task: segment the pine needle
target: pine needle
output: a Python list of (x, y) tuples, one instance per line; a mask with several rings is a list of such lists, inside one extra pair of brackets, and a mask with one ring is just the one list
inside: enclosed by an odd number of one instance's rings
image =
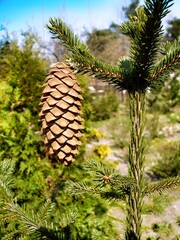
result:
[(159, 193), (160, 194), (164, 192), (167, 192), (172, 191), (178, 188), (180, 188), (180, 177), (173, 177), (175, 178), (170, 178), (154, 183), (151, 184), (146, 187), (144, 191), (144, 195), (150, 195)]

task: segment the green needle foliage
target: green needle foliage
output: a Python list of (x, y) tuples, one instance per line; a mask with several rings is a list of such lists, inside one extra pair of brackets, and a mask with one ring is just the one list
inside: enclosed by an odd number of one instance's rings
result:
[(145, 195), (149, 195), (157, 193), (161, 194), (163, 192), (167, 192), (171, 190), (176, 189), (180, 187), (180, 179), (179, 177), (175, 177), (173, 178), (169, 178), (162, 181), (151, 184), (145, 188), (144, 193)]
[(55, 205), (49, 200), (45, 203), (39, 208), (38, 212), (33, 211), (29, 212), (28, 210), (24, 209), (14, 200), (13, 195), (11, 191), (14, 181), (13, 176), (13, 172), (14, 168), (9, 160), (4, 160), (6, 161), (1, 162), (0, 167), (1, 167), (0, 174), (0, 208), (1, 206), (0, 215), (0, 224), (2, 225), (8, 223), (10, 220), (17, 219), (18, 227), (10, 228), (10, 233), (7, 234), (1, 239), (6, 240), (11, 240), (29, 235), (31, 237), (28, 239), (35, 239), (60, 240), (71, 239), (70, 230), (71, 226), (77, 216), (72, 212), (67, 213), (61, 216), (61, 220), (58, 227), (54, 226), (51, 221), (52, 212), (54, 211)]
[[(172, 44), (167, 43), (162, 51), (161, 43), (163, 32), (162, 23), (162, 19), (169, 13), (169, 9), (173, 4), (172, 0), (146, 0), (144, 6), (136, 9), (134, 14), (129, 17), (129, 21), (125, 22), (121, 27), (121, 31), (130, 38), (131, 45), (129, 58), (121, 58), (116, 66), (110, 66), (96, 59), (90, 53), (86, 45), (82, 43), (78, 39), (62, 20), (58, 19), (51, 19), (47, 27), (55, 38), (58, 38), (60, 41), (72, 54), (65, 59), (71, 68), (82, 73), (88, 73), (106, 81), (113, 85), (119, 89), (126, 89), (129, 94), (129, 103), (131, 127), (130, 126), (131, 138), (129, 146), (129, 176), (123, 177), (95, 163), (88, 165), (87, 169), (91, 172), (95, 172), (94, 179), (97, 184), (93, 187), (83, 183), (68, 182), (68, 187), (71, 193), (86, 193), (86, 192), (110, 199), (126, 199), (127, 207), (127, 222), (125, 236), (126, 240), (141, 240), (142, 208), (144, 195), (147, 194), (164, 191), (173, 187), (179, 185), (179, 178), (164, 181), (156, 183), (147, 187), (144, 180), (144, 161), (145, 163), (144, 151), (145, 147), (144, 142), (144, 131), (146, 103), (146, 92), (148, 88), (152, 88), (157, 86), (167, 79), (169, 73), (179, 65), (180, 51), (179, 39)], [(163, 53), (163, 57), (158, 61), (160, 53)]]
[(12, 167), (11, 161), (7, 159), (8, 160), (5, 160), (3, 164), (1, 162), (0, 165), (0, 183), (1, 195), (3, 195), (6, 199), (6, 197), (8, 198), (11, 194), (10, 190), (9, 189), (13, 188), (14, 182), (12, 178), (12, 174), (14, 170), (14, 167)]
[(130, 177), (121, 175), (118, 170), (111, 169), (108, 165), (108, 167), (98, 162), (93, 161), (91, 162), (86, 163), (84, 167), (87, 172), (91, 173), (93, 179), (95, 183), (93, 186), (89, 186), (87, 183), (83, 182), (79, 182), (67, 181), (67, 188), (70, 194), (76, 194), (89, 193), (99, 197), (99, 194), (102, 198), (114, 200), (125, 200), (129, 193), (132, 187), (135, 183), (134, 179)]
[[(6, 228), (6, 234), (0, 238), (6, 240), (22, 239), (29, 240), (36, 240), (40, 239), (53, 240), (61, 240), (90, 239), (95, 239), (99, 240), (103, 237), (103, 239), (107, 239), (110, 234), (115, 238), (116, 235), (111, 225), (107, 219), (107, 224), (106, 226), (105, 221), (100, 218), (103, 212), (106, 212), (106, 208), (104, 208), (100, 205), (99, 201), (96, 202), (96, 206), (94, 210), (97, 211), (92, 214), (96, 216), (91, 216), (92, 209), (88, 210), (85, 218), (82, 224), (82, 220), (78, 221), (77, 215), (74, 211), (76, 207), (76, 203), (77, 199), (74, 199), (73, 210), (59, 211), (57, 211), (57, 205), (50, 200), (48, 200), (39, 207), (38, 210), (34, 209), (31, 210), (27, 208), (20, 206), (14, 198), (13, 189), (11, 189), (14, 178), (13, 179), (14, 168), (9, 160), (6, 160), (1, 162), (0, 166), (4, 175), (0, 174), (0, 183), (4, 183), (0, 185), (0, 227)], [(91, 229), (92, 233), (88, 234), (88, 233), (84, 223), (88, 224), (90, 229)], [(69, 205), (66, 200), (65, 209), (67, 209)], [(110, 229), (107, 235), (107, 225)], [(82, 203), (80, 208), (83, 208), (84, 203)], [(99, 215), (98, 222), (96, 217)], [(83, 209), (80, 209), (81, 214)], [(97, 229), (93, 226), (96, 225)], [(104, 226), (102, 229), (102, 224)], [(87, 200), (88, 198), (84, 199)]]
[(164, 55), (160, 61), (155, 64), (152, 70), (152, 74), (150, 79), (152, 83), (152, 85), (151, 86), (159, 84), (163, 78), (167, 77), (168, 73), (173, 70), (177, 68), (179, 68), (180, 49), (180, 39), (178, 39), (173, 42), (173, 43), (168, 42), (163, 46), (162, 53)]

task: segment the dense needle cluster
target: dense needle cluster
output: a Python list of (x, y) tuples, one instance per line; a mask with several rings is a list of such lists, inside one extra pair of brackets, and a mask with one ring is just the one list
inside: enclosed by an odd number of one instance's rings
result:
[(74, 161), (74, 156), (78, 154), (78, 150), (77, 149), (78, 145), (81, 145), (81, 141), (79, 140), (82, 135), (81, 131), (84, 127), (82, 125), (83, 119), (80, 115), (82, 114), (81, 109), (81, 102), (82, 98), (80, 85), (77, 80), (76, 77), (71, 70), (65, 63), (60, 62), (52, 65), (46, 80), (42, 94), (40, 105), (41, 107), (40, 118), (42, 122), (42, 133), (46, 135), (44, 142), (47, 149), (49, 155), (54, 155), (58, 161), (67, 165)]

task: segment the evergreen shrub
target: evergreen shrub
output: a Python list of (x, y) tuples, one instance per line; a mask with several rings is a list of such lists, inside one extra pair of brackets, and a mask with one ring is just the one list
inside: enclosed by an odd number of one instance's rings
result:
[(99, 121), (109, 119), (111, 116), (112, 118), (113, 113), (117, 112), (119, 105), (118, 97), (117, 96), (114, 91), (110, 90), (108, 91), (107, 91), (103, 94), (94, 96), (93, 100), (92, 101), (93, 116), (92, 120), (95, 121)]
[(174, 141), (170, 143), (167, 143), (161, 147), (160, 151), (161, 157), (162, 158), (157, 159), (156, 163), (151, 169), (152, 172), (154, 177), (159, 178), (157, 179), (162, 178), (175, 177), (180, 175), (180, 146), (178, 141)]

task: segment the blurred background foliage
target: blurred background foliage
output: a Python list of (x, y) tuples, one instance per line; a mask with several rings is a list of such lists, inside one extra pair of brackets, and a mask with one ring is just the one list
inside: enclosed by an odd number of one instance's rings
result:
[[(1, 147), (0, 152), (0, 157), (1, 161), (10, 159), (15, 166), (14, 171), (15, 185), (14, 183), (13, 192), (19, 205), (35, 211), (49, 198), (56, 204), (56, 211), (53, 216), (53, 222), (57, 224), (61, 215), (69, 210), (78, 213), (78, 217), (73, 226), (73, 233), (74, 239), (108, 239), (109, 234), (116, 238), (117, 233), (110, 220), (107, 214), (109, 206), (103, 201), (95, 199), (90, 196), (80, 197), (71, 197), (64, 191), (65, 181), (68, 179), (75, 181), (88, 178), (82, 169), (82, 163), (84, 160), (85, 142), (80, 150), (80, 154), (75, 164), (68, 168), (47, 159), (43, 144), (43, 136), (41, 136), (40, 128), (41, 128), (38, 115), (39, 111), (39, 104), (41, 93), (41, 87), (45, 80), (46, 75), (49, 69), (50, 61), (37, 47), (39, 43), (36, 36), (31, 32), (27, 32), (23, 34), (23, 41), (20, 46), (16, 40), (6, 39), (1, 41), (0, 52), (0, 85), (1, 89), (0, 102), (0, 143)], [(89, 77), (77, 76), (80, 82), (83, 90), (84, 100), (83, 106), (84, 110), (85, 124), (91, 133), (90, 124), (91, 120), (95, 113), (94, 107), (91, 101), (93, 98), (88, 90), (89, 82)], [(18, 227), (16, 221), (0, 225), (0, 238), (2, 239), (7, 233), (11, 233), (13, 227)], [(83, 140), (86, 141), (86, 135)], [(95, 138), (94, 134), (90, 135)]]
[[(128, 145), (127, 122), (125, 117), (128, 113), (126, 109), (128, 101), (126, 93), (118, 93), (102, 83), (97, 83), (96, 79), (91, 80), (87, 75), (83, 76), (78, 75), (78, 79), (82, 87), (84, 100), (83, 105), (83, 109), (85, 121), (85, 135), (83, 139), (83, 144), (76, 162), (68, 168), (55, 163), (55, 161), (47, 159), (43, 144), (43, 138), (40, 131), (40, 123), (38, 118), (41, 87), (45, 80), (51, 62), (60, 59), (66, 52), (63, 48), (58, 46), (57, 42), (52, 42), (52, 49), (41, 42), (37, 35), (33, 34), (31, 30), (23, 33), (23, 39), (20, 45), (16, 39), (10, 39), (6, 29), (4, 36), (0, 41), (0, 87), (1, 91), (0, 98), (0, 160), (10, 159), (15, 167), (14, 171), (15, 183), (13, 189), (14, 194), (17, 199), (17, 203), (29, 209), (36, 209), (49, 198), (56, 204), (56, 210), (53, 216), (53, 221), (58, 224), (60, 215), (69, 210), (73, 210), (78, 216), (73, 225), (73, 233), (74, 239), (82, 240), (88, 240), (119, 239), (116, 227), (112, 222), (112, 216), (108, 215), (111, 204), (109, 205), (101, 199), (96, 199), (90, 196), (69, 196), (64, 189), (66, 180), (81, 181), (91, 181), (84, 171), (82, 165), (86, 158), (86, 143), (92, 141), (98, 141), (106, 135), (97, 130), (98, 122), (103, 122), (107, 123), (111, 138), (114, 140), (116, 147), (123, 148)], [(169, 77), (168, 83), (156, 90), (156, 94), (149, 92), (148, 98), (149, 114), (156, 121), (153, 126), (153, 120), (147, 131), (150, 141), (152, 141), (161, 135), (157, 126), (161, 125), (160, 119), (162, 115), (166, 114), (169, 122), (177, 123), (179, 120), (177, 113), (179, 108), (180, 96), (179, 88), (180, 82), (179, 70)], [(100, 30), (95, 29), (90, 32), (85, 32), (86, 40), (91, 52), (97, 57), (111, 64), (115, 64), (120, 56), (128, 56), (129, 48), (129, 40), (121, 34), (119, 25), (112, 23), (109, 28)], [(176, 141), (171, 144), (167, 143), (158, 145), (156, 141), (156, 146), (160, 152), (161, 156), (150, 170), (152, 178), (163, 178), (171, 176), (176, 176), (180, 174), (179, 147)], [(99, 161), (103, 160), (108, 165), (107, 159), (111, 151), (110, 147), (105, 144), (94, 146), (92, 154), (87, 159), (94, 158)], [(180, 31), (179, 19), (174, 19), (170, 21), (164, 39), (172, 41), (180, 35)], [(15, 221), (13, 222), (0, 225), (0, 237), (1, 239), (14, 228), (18, 227)], [(132, 5), (132, 9), (124, 9), (127, 19), (129, 12), (133, 11)], [(123, 109), (122, 116), (118, 113)], [(135, 1), (136, 6), (139, 1)], [(46, 48), (46, 54), (43, 52)]]

